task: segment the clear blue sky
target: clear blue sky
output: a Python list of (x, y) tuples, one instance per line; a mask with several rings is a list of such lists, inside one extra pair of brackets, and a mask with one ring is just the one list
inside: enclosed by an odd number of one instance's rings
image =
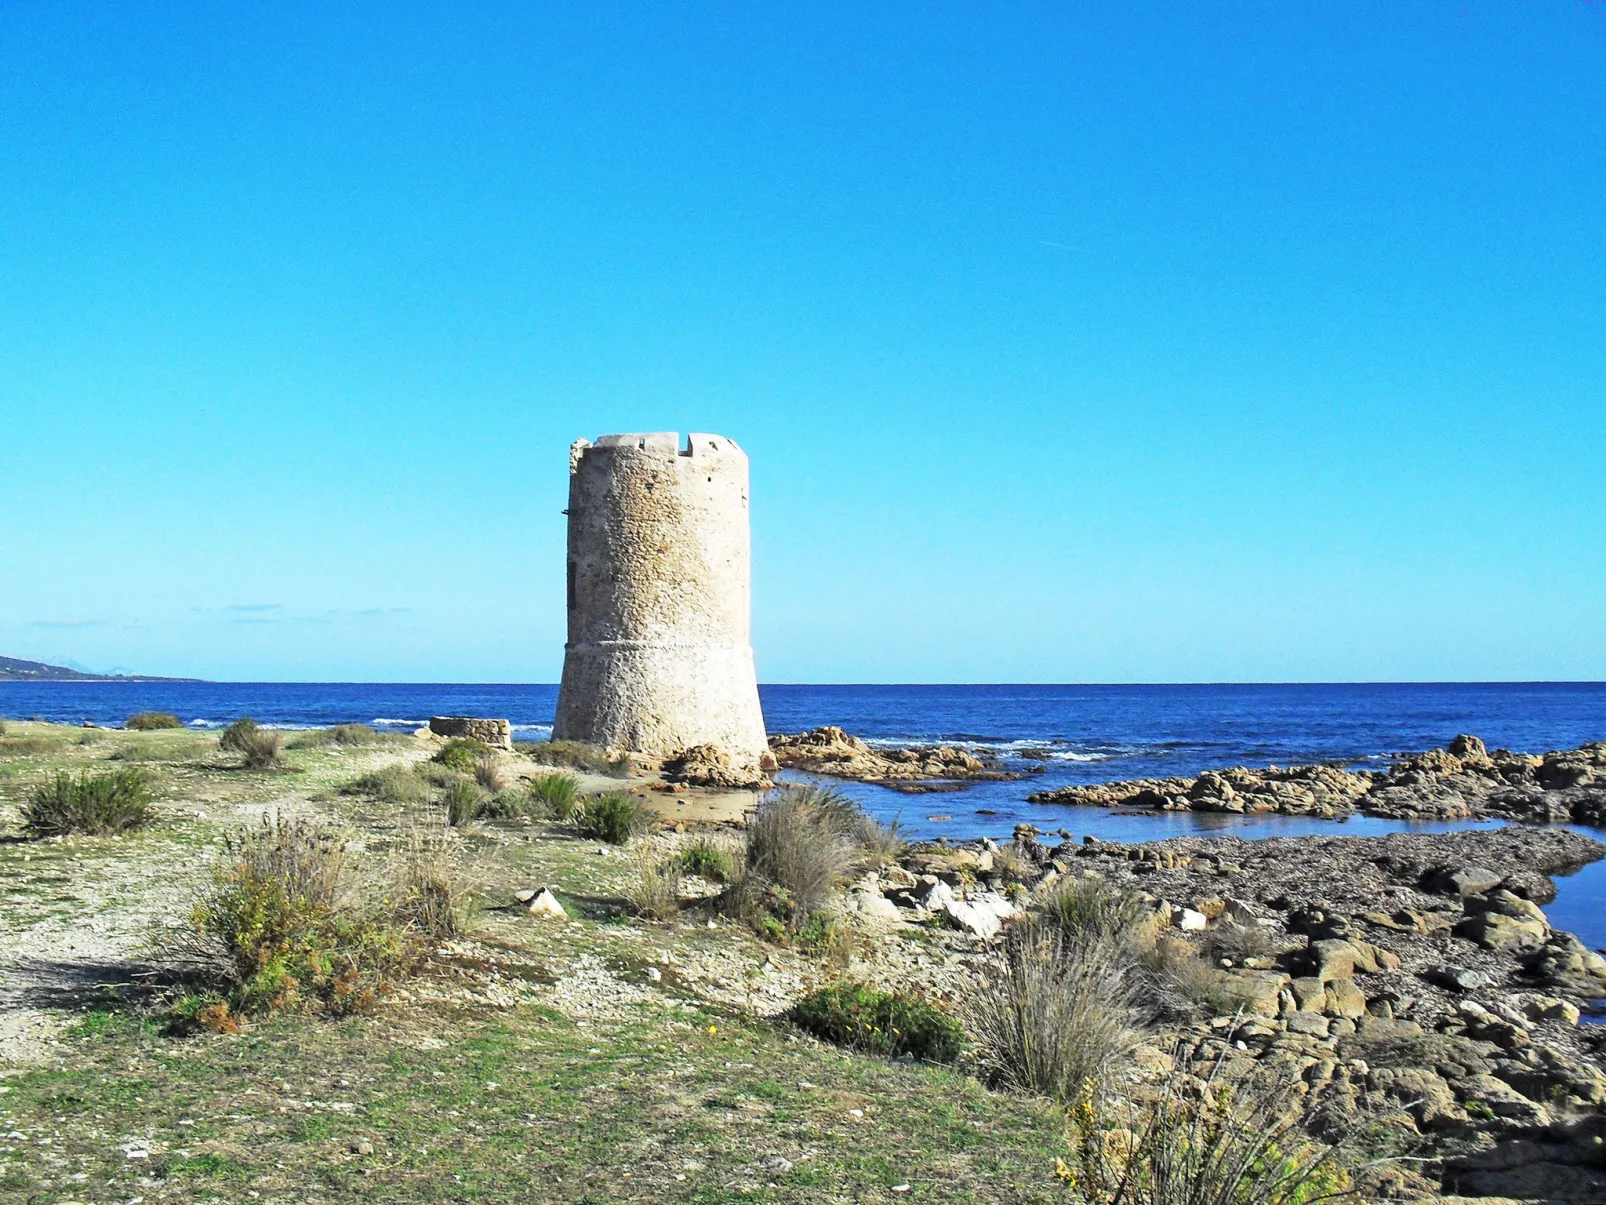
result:
[(615, 430), (710, 430), (736, 437), (753, 457), (756, 652), (764, 681), (1108, 681), (1606, 678), (1606, 8), (1597, 3), (1480, 4), (868, 5), (9, 5), (0, 24), (0, 654), (223, 678), (555, 681), (561, 660), (566, 445)]

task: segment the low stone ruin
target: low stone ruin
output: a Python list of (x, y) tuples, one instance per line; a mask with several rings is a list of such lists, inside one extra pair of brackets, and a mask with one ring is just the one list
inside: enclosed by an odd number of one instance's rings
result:
[(431, 733), (446, 738), (464, 738), (477, 740), (492, 747), (511, 751), (513, 747), (510, 721), (506, 719), (490, 719), (456, 716), (437, 716), (430, 718), (428, 727)]

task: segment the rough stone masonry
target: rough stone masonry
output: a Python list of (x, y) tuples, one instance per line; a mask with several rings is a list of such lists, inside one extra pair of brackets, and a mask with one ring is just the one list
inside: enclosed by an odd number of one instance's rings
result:
[(714, 745), (735, 765), (759, 766), (768, 751), (750, 640), (750, 549), (747, 456), (724, 436), (693, 432), (681, 448), (677, 432), (603, 435), (594, 444), (582, 439), (571, 445), (567, 583), (568, 638), (553, 737), (667, 758), (697, 746)]

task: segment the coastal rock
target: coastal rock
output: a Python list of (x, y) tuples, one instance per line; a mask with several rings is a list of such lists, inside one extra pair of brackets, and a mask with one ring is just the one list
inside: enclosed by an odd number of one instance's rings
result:
[[(1357, 813), (1400, 819), (1448, 819), (1500, 817), (1540, 822), (1606, 823), (1606, 741), (1537, 756), (1489, 749), (1476, 736), (1461, 734), (1448, 747), (1401, 757), (1385, 772), (1353, 771), (1330, 765), (1230, 769), (1206, 772), (1195, 778), (1139, 779), (1037, 792), (1028, 797), (1035, 803), (1157, 810), (1181, 810), (1292, 814), (1334, 817)], [(1494, 886), (1469, 878), (1465, 883), (1440, 889), (1468, 894)]]
[(663, 775), (666, 780), (691, 786), (731, 789), (759, 789), (768, 785), (768, 780), (758, 766), (737, 764), (726, 751), (713, 744), (701, 744), (683, 750), (664, 762)]
[(875, 747), (835, 726), (823, 726), (804, 733), (770, 737), (770, 750), (780, 767), (870, 783), (909, 793), (962, 789), (976, 781), (1012, 781), (1043, 771), (1040, 763), (1031, 771), (1007, 771), (994, 759), (983, 759), (968, 751), (948, 746)]

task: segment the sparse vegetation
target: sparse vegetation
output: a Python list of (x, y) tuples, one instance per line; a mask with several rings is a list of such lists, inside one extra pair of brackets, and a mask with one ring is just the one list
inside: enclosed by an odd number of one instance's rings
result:
[(490, 747), (483, 742), (473, 738), (452, 738), (435, 754), (432, 760), (447, 769), (460, 774), (473, 775), (480, 759), (491, 756)]
[(255, 770), (266, 769), (277, 765), (281, 759), (283, 740), (282, 734), (276, 730), (261, 727), (251, 717), (243, 717), (230, 724), (224, 731), (220, 739), (221, 748), (241, 754), (245, 768)]
[(796, 1026), (828, 1042), (874, 1054), (894, 1057), (906, 1055), (929, 1062), (951, 1063), (957, 1060), (965, 1046), (964, 1031), (955, 1017), (924, 1000), (898, 993), (879, 991), (862, 985), (838, 984), (819, 988), (800, 999), (787, 1014)]
[(410, 766), (399, 764), (384, 767), (358, 777), (342, 789), (347, 793), (366, 793), (385, 803), (395, 806), (420, 805), (429, 799), (429, 783)]
[(1058, 1173), (1088, 1205), (1305, 1205), (1354, 1196), (1349, 1177), (1337, 1161), (1338, 1147), (1313, 1141), (1306, 1133), (1303, 1085), (1282, 1067), (1269, 1068), (1246, 1080), (1226, 1081), (1219, 1061), (1204, 1072), (1179, 1050), (1176, 1071), (1165, 1079), (1157, 1096), (1147, 1102), (1117, 1106), (1086, 1093), (1072, 1107), (1072, 1163), (1060, 1162)]
[(459, 776), (450, 781), (443, 790), (440, 801), (445, 813), (447, 822), (453, 827), (463, 827), (479, 817), (485, 800), (485, 794), (473, 779)]
[(82, 771), (76, 779), (62, 771), (30, 793), (22, 809), (23, 828), (30, 836), (38, 838), (78, 833), (101, 835), (120, 833), (142, 826), (150, 820), (151, 795), (148, 776), (139, 768), (125, 768), (106, 774), (91, 775)]
[(677, 859), (664, 857), (649, 849), (640, 849), (633, 856), (632, 873), (626, 888), (626, 895), (636, 914), (653, 920), (665, 920), (675, 915), (679, 910), (682, 881), (681, 868)]
[(129, 716), (124, 725), (127, 730), (144, 731), (181, 728), (183, 724), (177, 716), (171, 713), (151, 711), (142, 711)]
[(519, 742), (515, 748), (539, 764), (580, 770), (590, 773), (622, 777), (628, 773), (629, 761), (627, 756), (621, 753), (612, 753), (598, 747), (578, 742), (554, 740), (555, 741)]
[(587, 799), (576, 813), (576, 822), (583, 835), (617, 845), (623, 845), (635, 837), (651, 831), (657, 827), (659, 822), (657, 814), (633, 797), (623, 793), (608, 793)]
[(573, 774), (561, 771), (542, 774), (533, 779), (529, 786), (529, 793), (538, 815), (565, 823), (573, 817), (579, 795), (580, 782)]
[(225, 1029), (230, 1015), (296, 1007), (341, 1014), (368, 1009), (413, 957), (405, 929), (359, 904), (349, 878), (347, 841), (343, 833), (326, 825), (271, 816), (258, 825), (226, 838), (223, 861), (191, 911), (194, 939), (189, 951), (211, 975), (222, 996), (193, 1013), (198, 1023)]
[(352, 748), (403, 743), (408, 739), (396, 733), (382, 732), (364, 724), (354, 723), (340, 723), (326, 728), (314, 729), (299, 733), (287, 742), (287, 749), (310, 749), (337, 746)]

